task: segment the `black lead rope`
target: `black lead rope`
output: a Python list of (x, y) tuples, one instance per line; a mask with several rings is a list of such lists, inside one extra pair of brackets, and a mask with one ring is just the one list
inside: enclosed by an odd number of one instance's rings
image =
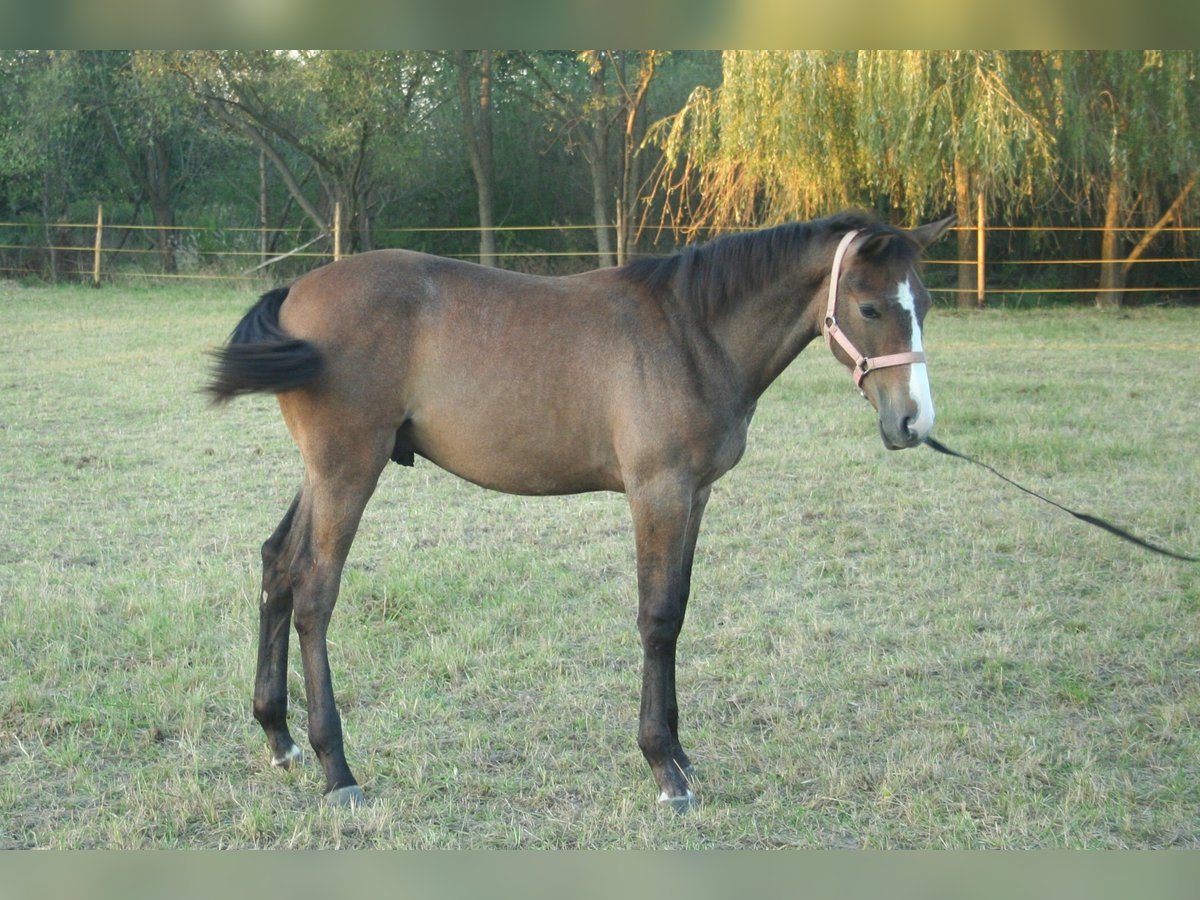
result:
[(1123, 529), (1097, 517), (1076, 511), (1023, 486), (1004, 475), (991, 466), (966, 455), (953, 450), (931, 437), (926, 437), (924, 443), (936, 452), (963, 460), (985, 468), (1006, 482), (1031, 495), (1063, 511), (1084, 522), (1102, 529), (1120, 538), (1158, 554), (1182, 561), (1200, 562), (1200, 558), (1182, 554), (1163, 548), (1138, 537)]

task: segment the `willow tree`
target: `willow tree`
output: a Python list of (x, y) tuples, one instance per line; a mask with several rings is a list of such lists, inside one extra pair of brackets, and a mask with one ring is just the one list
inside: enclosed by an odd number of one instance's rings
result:
[[(909, 220), (953, 205), (963, 223), (973, 221), (981, 193), (991, 191), (1008, 206), (1033, 197), (1036, 184), (1050, 179), (1053, 168), (1052, 138), (1043, 120), (1023, 97), (1019, 68), (1031, 60), (995, 52), (866, 51), (858, 53), (809, 51), (801, 52), (730, 52), (724, 56), (724, 83), (716, 91), (698, 90), (678, 114), (660, 124), (656, 134), (666, 156), (659, 183), (674, 200), (675, 223), (690, 227), (758, 224), (811, 215), (816, 211), (853, 204), (899, 208)], [(959, 261), (974, 259), (970, 233), (959, 231)], [(959, 285), (969, 289), (971, 273), (963, 266)]]
[[(1035, 89), (1041, 56), (993, 51), (870, 51), (858, 54), (859, 103), (856, 124), (862, 151), (872, 162), (866, 169), (873, 193), (883, 192), (918, 216), (951, 200), (961, 224), (977, 221), (989, 204), (1008, 216), (1052, 191), (1056, 161), (1053, 135), (1043, 95)], [(972, 272), (966, 263), (975, 259), (973, 235), (965, 228), (958, 231), (959, 305), (972, 305)]]
[(664, 221), (688, 235), (704, 229), (771, 224), (798, 217), (808, 218), (829, 206), (860, 202), (864, 177), (854, 124), (857, 95), (854, 54), (803, 51), (785, 52), (730, 51), (723, 54), (723, 80), (719, 88), (698, 87), (678, 113), (656, 124), (650, 136), (664, 151), (656, 182), (669, 200), (664, 207)]
[(1064, 186), (1078, 209), (1102, 226), (1099, 252), (1102, 261), (1096, 303), (1100, 306), (1120, 306), (1129, 270), (1160, 232), (1173, 221), (1180, 222), (1189, 201), (1197, 208), (1193, 191), (1200, 173), (1200, 52), (1190, 51), (1108, 51), (1064, 52), (1053, 55), (1053, 74), (1059, 118), (1059, 138), (1064, 160)]

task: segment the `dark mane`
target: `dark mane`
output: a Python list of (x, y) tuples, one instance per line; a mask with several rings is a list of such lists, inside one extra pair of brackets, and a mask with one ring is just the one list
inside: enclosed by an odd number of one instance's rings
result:
[[(672, 255), (640, 258), (628, 263), (621, 269), (626, 278), (655, 292), (673, 292), (686, 302), (697, 304), (704, 310), (720, 309), (732, 295), (766, 286), (797, 265), (799, 260), (822, 238), (834, 240), (853, 228), (869, 234), (893, 233), (900, 237), (903, 233), (866, 212), (847, 211), (828, 218), (801, 223), (792, 223), (718, 238), (707, 243), (686, 248)], [(919, 254), (919, 249), (910, 239), (888, 241), (887, 258), (903, 256), (914, 260)]]

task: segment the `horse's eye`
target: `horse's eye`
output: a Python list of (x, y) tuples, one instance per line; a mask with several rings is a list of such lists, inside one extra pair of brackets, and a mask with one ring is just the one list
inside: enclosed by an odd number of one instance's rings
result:
[(859, 307), (859, 311), (863, 318), (868, 319), (876, 319), (880, 318), (880, 313), (876, 306), (870, 305), (863, 305)]

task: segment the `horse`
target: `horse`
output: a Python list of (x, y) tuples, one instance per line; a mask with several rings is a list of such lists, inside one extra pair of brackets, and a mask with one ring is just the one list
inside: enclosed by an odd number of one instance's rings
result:
[(292, 619), (302, 654), (309, 740), (324, 771), (324, 803), (357, 807), (366, 799), (346, 760), (325, 642), (342, 574), (362, 514), (388, 461), (411, 467), (417, 456), (484, 488), (528, 496), (610, 491), (626, 494), (635, 538), (642, 682), (637, 742), (659, 789), (658, 801), (682, 813), (695, 803), (692, 761), (680, 743), (675, 678), (676, 646), (687, 609), (696, 543), (712, 485), (741, 459), (758, 397), (819, 334), (875, 409), (884, 446), (895, 450), (921, 445), (935, 422), (921, 328), (932, 301), (918, 273), (922, 251), (949, 229), (954, 216), (909, 230), (893, 227), (864, 212), (848, 211), (830, 217), (730, 235), (677, 252), (568, 276), (533, 276), (406, 250), (376, 250), (333, 261), (261, 296), (218, 350), (208, 390), (215, 404), (249, 392), (273, 393), (303, 460), (303, 482), (278, 526), (262, 546), (262, 586), (253, 714), (265, 732), (274, 766), (289, 768), (303, 757), (287, 726), (286, 664)]

